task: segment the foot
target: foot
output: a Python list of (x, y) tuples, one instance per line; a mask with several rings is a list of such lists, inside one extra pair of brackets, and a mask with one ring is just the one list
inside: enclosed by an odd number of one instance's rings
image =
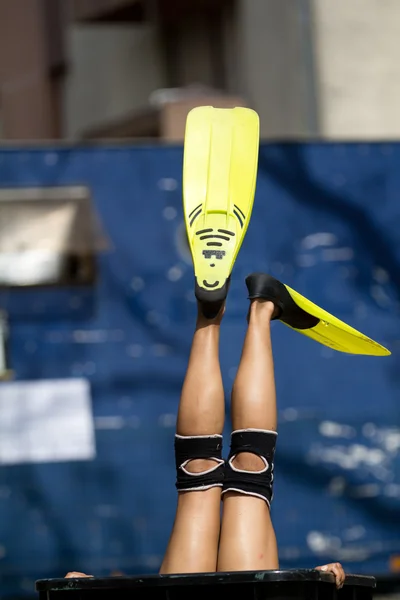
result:
[(247, 315), (247, 322), (250, 323), (250, 318), (257, 318), (262, 315), (270, 321), (276, 319), (280, 313), (280, 309), (273, 302), (259, 298), (257, 298), (250, 301), (249, 309)]
[(267, 300), (273, 303), (276, 308), (276, 311), (272, 319), (278, 319), (290, 326), (297, 329), (309, 329), (316, 326), (319, 322), (318, 318), (308, 313), (298, 306), (291, 296), (285, 285), (268, 274), (262, 273), (255, 273), (250, 275), (246, 279), (246, 284), (249, 294), (249, 299), (253, 301), (257, 299)]

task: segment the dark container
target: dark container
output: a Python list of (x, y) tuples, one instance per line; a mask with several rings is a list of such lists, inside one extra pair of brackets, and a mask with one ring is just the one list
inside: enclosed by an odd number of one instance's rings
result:
[(291, 571), (269, 571), (195, 574), (185, 575), (157, 575), (138, 577), (88, 578), (38, 580), (36, 586), (40, 600), (162, 600), (316, 600), (372, 600), (375, 578), (366, 576), (347, 575), (345, 584), (341, 590), (336, 589), (333, 575), (315, 570), (293, 570)]

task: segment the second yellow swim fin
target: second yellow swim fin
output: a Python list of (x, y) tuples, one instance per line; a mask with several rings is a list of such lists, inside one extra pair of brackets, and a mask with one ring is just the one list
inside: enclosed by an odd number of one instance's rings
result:
[(255, 273), (246, 277), (246, 283), (250, 299), (261, 298), (270, 300), (274, 303), (278, 310), (277, 318), (293, 329), (335, 350), (346, 353), (379, 356), (386, 356), (392, 354), (389, 350), (327, 312), (288, 286), (282, 283), (271, 276), (263, 273)]

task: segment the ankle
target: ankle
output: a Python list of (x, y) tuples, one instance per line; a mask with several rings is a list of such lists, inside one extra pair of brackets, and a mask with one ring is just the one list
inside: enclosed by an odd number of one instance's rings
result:
[(253, 319), (261, 319), (269, 321), (278, 316), (279, 312), (279, 308), (272, 302), (268, 300), (262, 299), (258, 299), (251, 300), (249, 310), (248, 316), (248, 320)]
[(198, 310), (197, 319), (197, 328), (201, 327), (205, 327), (209, 325), (215, 325), (220, 326), (223, 316), (225, 312), (225, 301), (222, 305), (217, 315), (213, 318), (209, 318), (205, 317), (203, 313), (201, 304), (198, 302), (197, 306)]

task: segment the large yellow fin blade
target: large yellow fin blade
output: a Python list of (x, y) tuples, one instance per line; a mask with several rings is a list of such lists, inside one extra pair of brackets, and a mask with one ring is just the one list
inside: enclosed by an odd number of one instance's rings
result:
[(259, 117), (255, 111), (245, 108), (221, 109), (210, 107), (197, 107), (188, 114), (184, 144), (183, 185), (183, 200), (186, 228), (195, 271), (197, 293), (206, 301), (208, 297), (215, 299), (220, 295), (222, 300), (226, 292), (226, 286), (249, 224), (253, 206), (257, 174), (259, 142)]

